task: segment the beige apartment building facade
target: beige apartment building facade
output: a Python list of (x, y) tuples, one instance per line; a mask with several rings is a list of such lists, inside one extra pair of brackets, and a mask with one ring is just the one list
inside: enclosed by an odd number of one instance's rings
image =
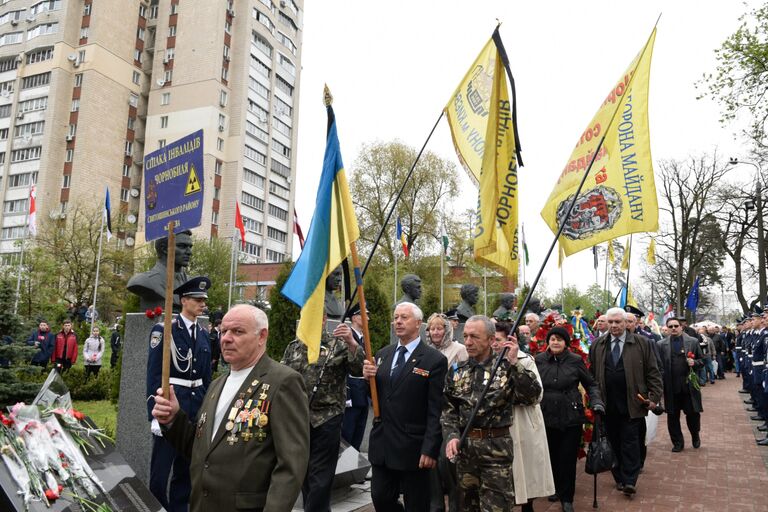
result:
[(121, 228), (112, 243), (133, 248), (144, 244), (143, 156), (198, 129), (204, 130), (204, 199), (202, 225), (194, 231), (197, 237), (233, 237), (236, 200), (240, 202), (246, 230), (244, 260), (252, 262), (278, 262), (291, 257), (303, 4), (302, 0), (49, 0), (0, 0), (0, 192), (4, 198), (0, 219), (0, 262), (11, 263), (19, 254), (19, 240), (25, 237), (30, 188), (35, 183), (38, 225), (46, 219), (64, 219), (74, 205), (103, 205), (106, 186), (110, 188), (113, 222)]

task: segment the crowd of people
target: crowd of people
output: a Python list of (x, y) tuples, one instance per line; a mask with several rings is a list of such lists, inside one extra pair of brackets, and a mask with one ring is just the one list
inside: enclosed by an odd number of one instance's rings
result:
[[(152, 470), (158, 479), (152, 490), (168, 510), (250, 507), (287, 511), (301, 493), (305, 511), (328, 511), (341, 438), (360, 450), (372, 395), (377, 404), (367, 449), (371, 466), (371, 497), (376, 510), (512, 510), (533, 510), (538, 497), (560, 502), (565, 512), (574, 510), (577, 462), (597, 425), (607, 435), (617, 463), (611, 472), (618, 491), (631, 498), (636, 492), (646, 456), (647, 416), (665, 414), (673, 453), (686, 448), (680, 417), (683, 412), (693, 449), (701, 447), (702, 388), (715, 383), (731, 369), (744, 378), (744, 388), (758, 420), (768, 419), (768, 400), (763, 387), (768, 316), (759, 312), (740, 322), (735, 331), (715, 326), (694, 328), (673, 315), (657, 330), (636, 307), (612, 308), (589, 322), (576, 312), (570, 320), (559, 312), (528, 313), (515, 333), (509, 320), (472, 314), (459, 324), (457, 315), (434, 313), (427, 318), (416, 304), (404, 301), (395, 307), (392, 324), (395, 341), (366, 359), (361, 310), (352, 311), (350, 323), (324, 329), (317, 362), (310, 364), (307, 346), (297, 339), (289, 343), (280, 365), (264, 353), (270, 330), (263, 312), (251, 306), (237, 306), (224, 315), (209, 332), (195, 325), (205, 303), (207, 287), (197, 278), (177, 289), (183, 308), (174, 328), (172, 395), (164, 398), (159, 383), (160, 328), (151, 334), (147, 388), (149, 417), (156, 435)], [(213, 353), (230, 371), (212, 383)], [(245, 461), (233, 476), (231, 460)]]

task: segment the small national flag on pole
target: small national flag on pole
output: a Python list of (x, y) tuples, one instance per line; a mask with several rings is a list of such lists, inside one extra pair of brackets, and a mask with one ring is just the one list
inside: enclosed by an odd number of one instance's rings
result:
[[(316, 206), (307, 236), (306, 244), (281, 291), (283, 295), (302, 309), (296, 335), (307, 347), (307, 357), (310, 365), (318, 360), (323, 323), (325, 284), (327, 278), (351, 252), (351, 244), (359, 238), (359, 230), (342, 160), (334, 113), (329, 101), (327, 101), (328, 126), (325, 153), (316, 201)], [(330, 92), (326, 89), (326, 97), (330, 98)]]
[(240, 233), (241, 246), (244, 250), (245, 246), (245, 229), (243, 219), (240, 210), (239, 205), (239, 201), (236, 201), (236, 208), (235, 227)]
[(441, 222), (441, 242), (444, 256), (445, 255), (447, 255), (448, 248), (449, 244), (449, 239), (447, 233), (445, 229), (445, 224)]
[(299, 240), (301, 250), (303, 250), (305, 244), (305, 240), (302, 229), (300, 227), (296, 210), (294, 208), (294, 232), (297, 236)]
[(400, 218), (398, 216), (396, 224), (396, 235), (398, 240), (400, 240), (405, 257), (409, 257), (409, 252), (408, 247), (407, 238), (403, 230)]
[(104, 213), (106, 220), (106, 231), (107, 241), (109, 242), (112, 237), (111, 214), (111, 208), (110, 195), (108, 187), (106, 189), (105, 205), (105, 209)]
[(615, 261), (615, 254), (613, 246), (612, 240), (608, 240), (608, 259), (610, 263), (614, 263)]
[(36, 225), (36, 187), (33, 185), (30, 190), (29, 204), (28, 227), (29, 232), (32, 236), (36, 236), (37, 232)]
[(656, 263), (655, 252), (655, 239), (652, 238), (649, 244), (647, 252), (647, 263), (650, 265), (655, 265)]
[(522, 241), (524, 256), (524, 264), (527, 266), (529, 263), (529, 256), (527, 244), (525, 234), (524, 227), (524, 223), (521, 227), (522, 235)]
[(699, 277), (696, 277), (694, 284), (687, 297), (686, 303), (685, 305), (686, 309), (695, 313), (698, 307), (699, 299)]

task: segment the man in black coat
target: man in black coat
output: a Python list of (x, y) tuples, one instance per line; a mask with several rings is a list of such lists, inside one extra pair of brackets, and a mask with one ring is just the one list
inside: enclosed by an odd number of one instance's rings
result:
[(442, 441), (440, 420), (443, 400), (443, 389), (447, 368), (447, 360), (440, 352), (421, 342), (419, 332), (424, 314), (415, 304), (404, 302), (397, 305), (394, 314), (394, 331), (400, 342), (385, 347), (375, 355), (375, 365), (366, 360), (363, 369), (363, 377), (376, 379), (381, 416), (375, 420), (370, 436), (369, 459), (372, 465), (372, 477), (371, 496), (375, 509), (380, 512), (403, 511), (398, 500), (402, 487), (406, 511), (428, 511), (430, 502), (429, 481), (429, 469), (435, 467)]
[(39, 350), (32, 356), (31, 364), (46, 368), (54, 349), (55, 341), (55, 335), (52, 333), (48, 324), (44, 319), (39, 322), (38, 329), (32, 332), (26, 342), (27, 346), (33, 346)]
[[(695, 449), (700, 447), (700, 415), (703, 411), (701, 393), (697, 387), (698, 381), (694, 372), (693, 383), (688, 378), (691, 367), (695, 372), (704, 365), (699, 344), (697, 340), (685, 334), (682, 330), (682, 325), (679, 318), (667, 318), (666, 324), (671, 336), (663, 339), (659, 344), (662, 361), (662, 372), (664, 384), (665, 407), (667, 414), (667, 426), (673, 445), (672, 452), (681, 452), (684, 447), (684, 440), (680, 423), (680, 410), (685, 413), (687, 425), (692, 437), (692, 444)], [(693, 354), (693, 359), (688, 355)]]

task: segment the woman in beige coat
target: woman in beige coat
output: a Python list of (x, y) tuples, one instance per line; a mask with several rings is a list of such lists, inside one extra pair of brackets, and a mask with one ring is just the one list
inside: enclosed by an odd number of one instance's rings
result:
[[(514, 449), (513, 468), (513, 477), (516, 503), (522, 506), (522, 512), (534, 511), (532, 502), (534, 498), (554, 495), (555, 487), (549, 460), (549, 452), (544, 421), (539, 403), (544, 395), (541, 391), (536, 404), (528, 406), (524, 405), (515, 405), (512, 425), (510, 429)], [(541, 381), (535, 361), (531, 356), (520, 351), (518, 355), (518, 360), (523, 367), (535, 373), (540, 386)], [(506, 322), (497, 322), (496, 327), (496, 343), (499, 348), (509, 335), (511, 325)]]

